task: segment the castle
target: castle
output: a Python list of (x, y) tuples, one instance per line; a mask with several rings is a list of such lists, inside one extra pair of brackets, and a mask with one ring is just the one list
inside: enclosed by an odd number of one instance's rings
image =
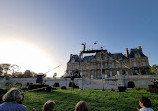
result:
[[(136, 48), (128, 50), (128, 48), (126, 48), (126, 54), (118, 53), (111, 53), (106, 50), (104, 50), (103, 51), (102, 46), (100, 50), (86, 50), (85, 45), (86, 44), (81, 44), (84, 45), (83, 51), (78, 55), (70, 55), (70, 59), (67, 64), (67, 73), (71, 74), (72, 73), (76, 71), (79, 71), (82, 77), (83, 76), (88, 78), (101, 79), (108, 78), (114, 76), (119, 73), (119, 74), (126, 75), (143, 75), (151, 73), (151, 71), (149, 63), (148, 58), (143, 52), (141, 46), (138, 46), (138, 48)], [(95, 55), (86, 56), (82, 57), (84, 53), (94, 53)]]
[[(75, 84), (75, 85), (79, 87), (81, 89), (116, 89), (119, 87), (126, 87), (131, 88), (135, 87), (144, 88), (148, 88), (148, 85), (152, 85), (154, 80), (158, 78), (156, 75), (150, 75), (151, 72), (149, 63), (148, 58), (143, 52), (141, 47), (140, 46), (137, 48), (128, 50), (126, 47), (126, 54), (118, 53), (111, 53), (106, 50), (105, 51), (102, 47), (98, 49), (86, 49), (86, 44), (83, 44), (83, 49), (80, 53), (79, 55), (70, 55), (70, 59), (67, 64), (67, 72), (64, 76), (64, 79), (63, 77), (59, 79), (49, 78), (45, 78), (45, 84), (47, 84), (51, 86), (58, 83), (60, 87), (65, 86), (70, 89), (70, 83), (71, 85), (73, 80)], [(11, 79), (7, 80), (4, 78), (0, 78), (0, 85), (10, 84), (15, 85), (21, 83), (21, 85), (26, 85), (31, 82), (32, 84), (36, 84), (36, 78), (9, 78)], [(74, 79), (72, 79), (74, 74), (76, 75), (78, 74), (82, 75)], [(89, 56), (82, 56), (87, 53), (92, 55)], [(131, 87), (131, 83), (135, 85)]]

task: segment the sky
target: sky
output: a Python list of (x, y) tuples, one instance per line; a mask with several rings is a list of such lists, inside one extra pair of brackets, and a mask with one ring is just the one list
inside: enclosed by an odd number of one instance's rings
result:
[[(17, 64), (22, 68), (19, 70), (24, 70), (28, 69), (35, 72), (42, 72), (44, 73), (50, 71), (47, 76), (52, 76), (56, 72), (58, 77), (64, 75), (64, 71), (66, 70), (67, 63), (70, 58), (70, 54), (79, 54), (82, 49), (81, 43), (85, 42), (88, 46), (92, 46), (95, 41), (98, 41), (98, 45), (102, 46), (110, 52), (113, 53), (118, 53), (120, 52), (125, 53), (125, 48), (129, 49), (134, 48), (141, 46), (145, 55), (148, 56), (150, 65), (158, 64), (158, 50), (157, 52), (158, 44), (158, 1), (156, 0), (97, 0), (0, 0), (0, 48), (1, 52), (0, 57), (0, 63), (8, 63)], [(55, 68), (60, 65), (61, 67)]]

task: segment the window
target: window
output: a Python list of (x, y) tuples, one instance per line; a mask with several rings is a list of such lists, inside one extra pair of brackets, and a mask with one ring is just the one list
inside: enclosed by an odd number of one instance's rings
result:
[(88, 64), (87, 67), (88, 71), (90, 68), (90, 64)]
[(102, 74), (102, 79), (105, 79), (105, 74)]
[(127, 62), (122, 62), (122, 67), (127, 68), (128, 68)]
[(76, 70), (76, 65), (74, 65), (74, 70)]
[(102, 63), (102, 68), (105, 69), (105, 65), (106, 64)]
[(100, 58), (101, 57), (97, 56), (97, 60), (100, 60)]
[(146, 62), (144, 61), (142, 62), (143, 66), (146, 66)]
[(86, 70), (86, 65), (84, 65), (84, 69)]
[(111, 70), (110, 73), (110, 77), (114, 75), (113, 74)]
[(94, 69), (96, 69), (96, 64), (94, 64)]
[(100, 64), (98, 64), (98, 69), (100, 69)]
[(110, 63), (108, 64), (109, 68), (112, 68), (112, 64)]
[(84, 72), (81, 72), (81, 76), (83, 77), (84, 76)]
[(136, 62), (133, 62), (133, 67), (136, 67), (137, 66)]
[(94, 76), (94, 78), (96, 78), (96, 74), (97, 75), (95, 71)]
[(125, 71), (125, 73), (128, 77), (128, 71)]
[(71, 70), (71, 66), (69, 66), (68, 65), (67, 70)]
[(76, 68), (79, 69), (79, 65), (77, 63)]
[(140, 74), (138, 72), (138, 70), (134, 70), (134, 74), (136, 75)]
[(116, 64), (116, 68), (119, 68), (119, 64), (117, 62)]
[(88, 77), (90, 77), (90, 72), (88, 72)]

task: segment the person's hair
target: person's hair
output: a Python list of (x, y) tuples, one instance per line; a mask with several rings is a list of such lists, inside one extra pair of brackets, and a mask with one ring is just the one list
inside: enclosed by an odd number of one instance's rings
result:
[(43, 106), (43, 111), (50, 111), (54, 110), (55, 104), (55, 102), (50, 100), (46, 102)]
[(75, 111), (88, 111), (88, 106), (86, 102), (84, 101), (80, 101), (76, 104)]
[(149, 99), (145, 97), (140, 97), (139, 100), (142, 104), (143, 102), (143, 105), (146, 107), (150, 107), (151, 106), (151, 102), (150, 99)]
[(4, 102), (16, 102), (21, 104), (23, 100), (24, 96), (24, 95), (23, 91), (17, 88), (12, 88), (2, 97), (4, 98), (2, 98)]

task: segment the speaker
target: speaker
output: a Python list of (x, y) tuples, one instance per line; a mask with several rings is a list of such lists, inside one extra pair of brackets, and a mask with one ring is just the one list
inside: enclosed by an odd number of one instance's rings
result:
[(52, 92), (52, 88), (53, 87), (49, 86), (45, 89), (45, 92)]
[(119, 86), (118, 88), (119, 92), (125, 92), (126, 91), (126, 87), (122, 86)]
[(36, 83), (41, 83), (42, 85), (43, 81), (43, 75), (37, 75), (37, 78)]

